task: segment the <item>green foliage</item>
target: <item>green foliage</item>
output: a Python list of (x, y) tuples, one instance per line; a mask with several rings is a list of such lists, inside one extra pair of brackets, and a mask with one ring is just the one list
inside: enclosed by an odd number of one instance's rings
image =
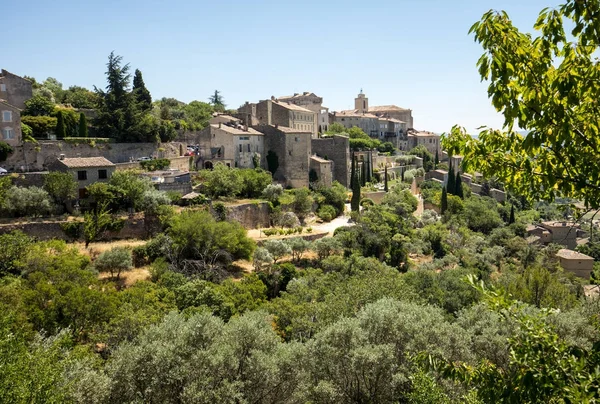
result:
[(21, 131), (23, 142), (26, 142), (37, 143), (37, 141), (33, 136), (33, 129), (28, 125), (21, 122)]
[(134, 74), (132, 91), (136, 102), (139, 109), (143, 111), (147, 111), (152, 109), (152, 98), (148, 90), (145, 86), (142, 75), (141, 71), (138, 69), (136, 69)]
[(106, 202), (102, 204), (99, 204), (97, 208), (84, 214), (83, 233), (86, 247), (92, 242), (96, 241), (98, 239), (107, 231), (120, 231), (124, 224), (123, 220), (112, 217), (108, 210)]
[(324, 205), (320, 206), (316, 213), (318, 217), (322, 220), (326, 222), (329, 222), (335, 218), (337, 213), (335, 208), (333, 206), (329, 205)]
[(459, 171), (456, 174), (455, 186), (455, 190), (454, 195), (462, 199), (464, 199), (464, 194), (461, 176)]
[[(354, 213), (359, 211), (361, 195), (360, 196), (361, 191), (361, 187), (358, 175), (355, 168), (352, 180), (352, 190), (351, 205), (351, 209)], [(355, 158), (354, 161), (354, 168), (357, 164)]]
[(223, 112), (225, 109), (225, 104), (222, 96), (218, 90), (215, 90), (213, 95), (209, 96), (209, 101), (212, 105), (214, 107), (215, 111)]
[(11, 215), (16, 217), (29, 216), (33, 217), (47, 215), (51, 212), (52, 208), (49, 193), (41, 188), (33, 186), (34, 187), (23, 187), (13, 186), (7, 190), (4, 199), (4, 209)]
[(64, 117), (61, 111), (60, 113), (60, 110), (57, 114), (57, 123), (55, 133), (58, 139), (62, 139), (62, 138), (66, 137), (66, 129), (64, 121)]
[(46, 137), (50, 133), (55, 131), (57, 124), (57, 118), (49, 116), (22, 116), (21, 121), (22, 123), (31, 127), (32, 131), (32, 135), (35, 137)]
[(142, 198), (143, 194), (153, 188), (149, 179), (145, 177), (140, 177), (136, 171), (130, 170), (124, 170), (122, 171), (117, 171), (113, 173), (109, 181), (109, 185), (122, 196), (123, 203), (125, 207), (141, 208)]
[(240, 193), (240, 196), (248, 198), (259, 198), (263, 192), (272, 182), (272, 176), (270, 172), (259, 169), (242, 169), (240, 170), (242, 185)]
[(448, 207), (448, 197), (446, 189), (446, 187), (443, 187), (442, 191), (441, 200), (441, 205), (440, 209), (442, 214), (443, 214), (447, 211)]
[(44, 176), (44, 188), (56, 203), (63, 204), (67, 203), (77, 196), (77, 183), (71, 173), (51, 172)]
[(87, 121), (86, 117), (84, 113), (80, 113), (79, 120), (78, 133), (78, 137), (83, 138), (87, 138), (88, 136), (88, 128)]
[(72, 240), (78, 240), (82, 235), (83, 231), (83, 227), (81, 222), (77, 221), (68, 221), (60, 224), (61, 230)]
[(0, 250), (0, 277), (10, 274), (17, 275), (20, 273), (20, 263), (27, 253), (29, 248), (33, 242), (31, 238), (20, 231), (12, 231), (12, 232), (0, 235), (0, 243), (3, 247)]
[(63, 103), (68, 104), (74, 108), (83, 109), (92, 109), (96, 107), (98, 103), (98, 99), (97, 94), (85, 88), (77, 86), (70, 86), (64, 93), (62, 101)]
[(40, 95), (35, 95), (25, 102), (25, 108), (22, 113), (23, 116), (47, 116), (51, 115), (54, 110), (55, 105), (52, 101), (45, 97)]
[(267, 250), (273, 259), (275, 264), (277, 261), (285, 256), (292, 254), (292, 250), (288, 244), (281, 240), (267, 240), (263, 243), (263, 247)]
[(0, 162), (1, 162), (5, 161), (8, 157), (8, 156), (14, 152), (13, 148), (5, 142), (4, 141), (0, 141)]
[(143, 161), (140, 162), (140, 166), (146, 171), (152, 171), (163, 170), (169, 167), (171, 162), (170, 159), (164, 158), (160, 159), (155, 159), (151, 160)]
[(423, 159), (423, 167), (426, 172), (430, 171), (434, 167), (434, 163), (433, 156), (423, 145), (419, 145), (414, 148), (407, 153), (410, 155), (415, 155)]
[(502, 225), (503, 222), (498, 212), (497, 203), (494, 199), (486, 197), (475, 197), (465, 200), (464, 205), (464, 211), (463, 215), (466, 221), (467, 226), (472, 230), (488, 234), (494, 229)]
[(302, 223), (306, 217), (312, 210), (312, 206), (314, 201), (311, 194), (310, 190), (307, 188), (296, 188), (292, 192), (294, 199), (292, 205), (294, 212), (300, 220)]
[(234, 197), (241, 193), (242, 187), (243, 186), (241, 177), (238, 169), (231, 168), (219, 163), (215, 165), (213, 170), (205, 170), (201, 173), (204, 180), (203, 185), (205, 190), (208, 195), (214, 198), (219, 197)]
[(94, 261), (93, 265), (98, 272), (109, 272), (112, 278), (116, 275), (116, 279), (119, 280), (121, 272), (129, 270), (133, 268), (132, 254), (130, 249), (123, 247), (116, 247), (101, 253)]
[(283, 187), (279, 184), (268, 184), (263, 190), (261, 196), (268, 201), (275, 205), (279, 204), (279, 199), (284, 193)]

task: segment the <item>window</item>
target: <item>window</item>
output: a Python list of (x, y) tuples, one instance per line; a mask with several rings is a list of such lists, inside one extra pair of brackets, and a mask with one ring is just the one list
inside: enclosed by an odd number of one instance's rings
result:
[(242, 144), (239, 144), (239, 151), (241, 154), (242, 150)]
[(247, 151), (250, 152), (251, 152), (251, 146), (248, 142), (247, 147)]
[(77, 171), (78, 180), (81, 181), (87, 180), (87, 171)]
[(4, 111), (3, 110), (2, 115), (3, 122), (12, 122), (12, 112), (10, 111)]
[(289, 156), (293, 155), (292, 154), (292, 151), (290, 151), (292, 150), (288, 151)]
[(79, 199), (83, 199), (87, 198), (88, 194), (88, 192), (86, 188), (80, 188), (78, 192), (79, 194)]
[(107, 170), (105, 169), (101, 169), (99, 170), (98, 171), (98, 178), (101, 179), (107, 179)]
[(299, 140), (299, 138), (297, 137), (295, 137), (295, 142), (298, 142)]
[(2, 132), (4, 141), (5, 140), (8, 140), (15, 139), (15, 134), (13, 130), (14, 129), (7, 127), (9, 128), (4, 128)]
[(0, 91), (5, 92), (6, 92), (6, 85), (4, 84), (0, 84)]

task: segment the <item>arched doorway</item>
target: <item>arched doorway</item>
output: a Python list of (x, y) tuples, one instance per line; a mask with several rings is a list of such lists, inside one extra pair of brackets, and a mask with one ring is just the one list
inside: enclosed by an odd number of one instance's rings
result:
[(212, 170), (213, 168), (213, 163), (210, 161), (206, 161), (204, 164), (204, 168), (207, 169)]

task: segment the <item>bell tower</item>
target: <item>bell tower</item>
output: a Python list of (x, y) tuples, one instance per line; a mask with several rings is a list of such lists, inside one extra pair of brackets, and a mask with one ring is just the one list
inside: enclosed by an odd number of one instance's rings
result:
[(368, 105), (368, 99), (363, 92), (362, 88), (359, 94), (355, 99), (355, 109), (360, 113), (367, 113), (369, 108)]

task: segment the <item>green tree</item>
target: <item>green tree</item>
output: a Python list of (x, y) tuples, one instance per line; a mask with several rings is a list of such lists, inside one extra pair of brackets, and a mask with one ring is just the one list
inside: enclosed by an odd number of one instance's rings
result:
[(135, 170), (114, 171), (108, 183), (115, 188), (122, 196), (125, 207), (138, 209), (142, 201), (142, 197), (145, 192), (151, 190), (152, 185), (147, 177), (142, 178)]
[(134, 74), (132, 91), (138, 106), (141, 111), (148, 111), (152, 109), (152, 99), (151, 95), (149, 91), (146, 87), (140, 70), (136, 69)]
[(463, 199), (464, 199), (464, 194), (461, 176), (460, 172), (457, 172), (456, 174), (455, 187), (455, 195), (460, 198)]
[(341, 134), (346, 133), (346, 128), (338, 122), (335, 122), (328, 126), (328, 130), (324, 133), (328, 135)]
[(356, 161), (354, 153), (354, 151), (351, 156), (351, 164), (350, 183), (350, 189), (354, 189), (354, 184), (356, 173)]
[(23, 116), (21, 119), (22, 124), (25, 124), (32, 128), (34, 138), (35, 137), (41, 137), (46, 138), (50, 132), (55, 132), (57, 124), (57, 118), (48, 116)]
[(442, 191), (441, 198), (441, 213), (443, 214), (447, 211), (448, 207), (448, 197), (446, 187), (444, 187)]
[(49, 214), (52, 208), (50, 197), (47, 191), (42, 188), (33, 186), (31, 187), (23, 187), (13, 186), (6, 191), (4, 203), (4, 207), (8, 212), (17, 217), (28, 216), (41, 216)]
[(22, 114), (25, 116), (50, 116), (54, 110), (55, 106), (53, 102), (44, 97), (40, 95), (35, 95), (25, 102), (25, 108)]
[[(468, 136), (464, 130), (455, 126), (442, 143), (450, 152), (463, 155), (465, 170), (475, 169), (487, 177), (496, 177), (516, 194), (535, 199), (551, 200), (557, 196), (573, 197), (584, 201), (592, 208), (600, 207), (600, 167), (588, 162), (597, 160), (600, 148), (598, 144), (600, 128), (587, 122), (596, 122), (599, 113), (595, 105), (600, 86), (596, 80), (600, 66), (594, 57), (600, 44), (595, 16), (600, 10), (600, 4), (568, 0), (562, 6), (542, 10), (534, 26), (536, 35), (520, 32), (513, 24), (506, 12), (489, 11), (471, 27), (471, 32), (485, 51), (477, 63), (482, 80), (489, 80), (488, 93), (495, 108), (505, 116), (503, 130), (484, 129), (476, 138)], [(512, 130), (517, 126), (528, 134), (524, 135)]]
[(18, 275), (20, 274), (20, 263), (27, 253), (33, 241), (31, 238), (20, 231), (12, 231), (12, 232), (0, 235), (0, 243), (3, 247), (0, 251), (0, 276), (5, 276), (9, 274)]
[(279, 166), (279, 160), (277, 155), (274, 151), (270, 150), (269, 149), (266, 156), (268, 171), (270, 171), (273, 176), (277, 170)]
[(212, 105), (215, 109), (217, 111), (221, 111), (221, 112), (225, 110), (225, 105), (224, 100), (222, 96), (218, 90), (215, 90), (213, 94), (209, 98), (209, 100)]
[(439, 154), (437, 148), (436, 150), (434, 162), (434, 167), (436, 170), (439, 163)]
[[(355, 168), (354, 175), (352, 181), (353, 186), (352, 186), (351, 209), (354, 213), (359, 211), (361, 195), (361, 186), (357, 171)], [(357, 163), (354, 158), (354, 166), (356, 167)]]
[(125, 247), (115, 247), (110, 250), (102, 252), (96, 259), (93, 264), (98, 272), (109, 272), (111, 277), (116, 278), (117, 282), (120, 278), (121, 272), (131, 270), (133, 266), (131, 250)]
[(447, 193), (451, 195), (456, 195), (456, 177), (453, 166), (451, 164), (450, 166), (447, 175), (447, 184), (446, 182)]
[(231, 198), (240, 195), (244, 186), (242, 177), (239, 169), (231, 168), (221, 163), (219, 163), (214, 166), (213, 170), (202, 170), (202, 176), (204, 180), (204, 186), (207, 194), (214, 198), (221, 197), (227, 197)]
[(0, 141), (0, 162), (1, 162), (5, 161), (8, 157), (8, 156), (14, 152), (13, 148), (5, 142), (4, 141)]
[(87, 121), (84, 113), (82, 112), (79, 117), (78, 137), (87, 138), (88, 136), (88, 130)]
[[(426, 172), (430, 171), (434, 166), (433, 155), (426, 149), (424, 145), (419, 145), (412, 149), (407, 153), (410, 155), (415, 155), (423, 159), (423, 167)], [(448, 191), (450, 192), (450, 188)]]
[(295, 214), (297, 215), (301, 222), (304, 222), (305, 218), (312, 211), (312, 207), (314, 200), (309, 189), (304, 187), (303, 188), (299, 188), (292, 190), (294, 198), (292, 205)]
[(64, 93), (63, 103), (71, 105), (73, 108), (84, 109), (92, 109), (96, 107), (98, 103), (98, 98), (97, 94), (85, 88), (77, 86), (70, 86)]
[(78, 184), (71, 173), (64, 173), (54, 171), (56, 172), (51, 172), (44, 177), (44, 188), (56, 203), (68, 206), (73, 199), (77, 196), (77, 190)]
[(512, 224), (515, 223), (515, 213), (514, 206), (512, 203), (511, 206), (509, 221), (508, 224)]
[(58, 139), (61, 139), (67, 136), (66, 130), (63, 113), (59, 111), (57, 114), (57, 123), (55, 133)]

